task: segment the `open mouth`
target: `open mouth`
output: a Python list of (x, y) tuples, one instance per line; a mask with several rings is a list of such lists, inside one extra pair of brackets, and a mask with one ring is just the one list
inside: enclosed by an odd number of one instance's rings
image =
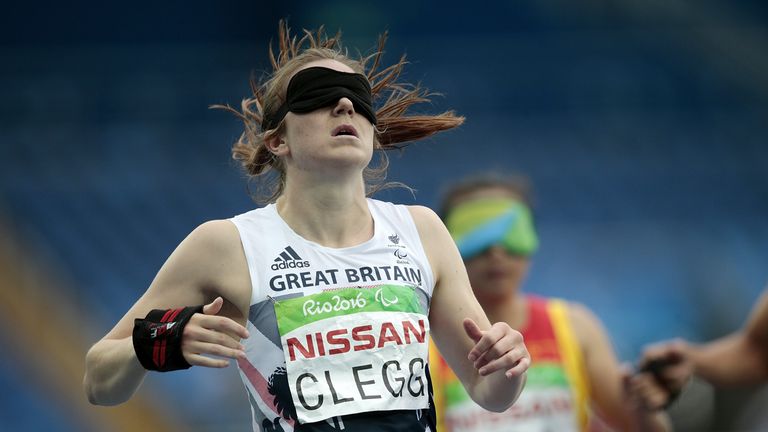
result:
[(359, 138), (358, 134), (356, 130), (353, 126), (344, 124), (346, 125), (341, 125), (337, 127), (333, 130), (331, 135), (334, 137), (341, 136), (353, 136)]

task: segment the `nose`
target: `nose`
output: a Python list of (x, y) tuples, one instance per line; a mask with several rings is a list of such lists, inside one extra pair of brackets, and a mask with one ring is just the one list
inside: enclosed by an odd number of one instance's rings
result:
[(485, 251), (486, 256), (491, 257), (499, 258), (503, 258), (507, 256), (507, 252), (502, 246), (498, 245), (493, 245)]
[(333, 114), (336, 116), (350, 115), (351, 116), (355, 113), (354, 106), (352, 102), (349, 98), (345, 97), (341, 97), (334, 106), (333, 110)]

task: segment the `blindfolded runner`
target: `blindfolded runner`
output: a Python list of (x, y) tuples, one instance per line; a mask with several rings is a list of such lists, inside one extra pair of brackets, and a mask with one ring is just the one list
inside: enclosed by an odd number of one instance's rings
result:
[(244, 122), (245, 130), (232, 151), (251, 177), (266, 177), (266, 206), (228, 219), (207, 222), (195, 229), (169, 257), (148, 289), (119, 322), (88, 354), (85, 387), (91, 403), (109, 405), (129, 400), (148, 370), (165, 372), (197, 366), (225, 367), (235, 359), (252, 407), (254, 430), (436, 431), (428, 365), (428, 340), (432, 336), (470, 395), (480, 405), (497, 412), (508, 408), (521, 392), (530, 360), (521, 335), (504, 322), (491, 325), (474, 297), (460, 255), (444, 225), (434, 212), (424, 207), (399, 205), (367, 198), (372, 192), (394, 185), (382, 182), (387, 156), (372, 167), (373, 155), (460, 125), (464, 120), (450, 111), (436, 115), (406, 115), (412, 104), (429, 101), (428, 91), (397, 81), (406, 59), (380, 70), (384, 37), (374, 55), (354, 60), (341, 48), (338, 35), (328, 38), (321, 30), (297, 40), (281, 22), (278, 53), (269, 52), (274, 72), (263, 84), (254, 83), (252, 96), (244, 100), (240, 110), (226, 107)]

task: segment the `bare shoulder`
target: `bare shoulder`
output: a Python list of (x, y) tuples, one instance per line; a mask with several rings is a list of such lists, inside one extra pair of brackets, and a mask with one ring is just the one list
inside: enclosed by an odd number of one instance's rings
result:
[[(434, 211), (427, 207), (421, 206), (408, 206), (420, 236), (422, 245), (426, 253), (433, 270), (438, 283), (443, 280), (443, 276), (448, 276), (451, 278), (458, 276), (456, 272), (458, 268), (464, 269), (462, 259), (450, 234), (440, 218)], [(456, 280), (463, 280), (467, 278), (465, 273)]]
[[(176, 265), (193, 266), (202, 265), (206, 268), (211, 264), (217, 266), (219, 261), (225, 261), (235, 255), (240, 246), (239, 235), (236, 228), (232, 222), (224, 220), (213, 220), (204, 223), (195, 228), (178, 246), (169, 257), (169, 263)], [(206, 272), (211, 269), (205, 268)]]
[(599, 325), (600, 323), (596, 315), (586, 306), (581, 303), (568, 301), (566, 304), (569, 316), (574, 325)]
[(134, 318), (144, 316), (152, 309), (163, 309), (208, 303), (220, 295), (225, 300), (221, 314), (243, 323), (247, 315), (250, 292), (250, 276), (236, 227), (230, 221), (218, 220), (204, 223), (193, 230), (176, 248), (161, 267), (145, 293), (130, 309), (119, 322), (104, 338), (109, 339), (123, 338), (130, 335)]
[(433, 210), (428, 207), (419, 205), (410, 205), (406, 206), (411, 214), (417, 226), (421, 229), (421, 225), (428, 225), (436, 223), (442, 223), (439, 217)]
[(583, 304), (576, 302), (567, 302), (568, 317), (575, 333), (581, 345), (585, 347), (588, 346), (597, 339), (604, 339), (606, 334), (601, 321), (594, 313), (593, 311)]
[(205, 259), (216, 267), (216, 271), (223, 278), (230, 282), (234, 279), (243, 282), (245, 276), (248, 276), (248, 267), (239, 232), (234, 223), (228, 220), (211, 220), (200, 225), (191, 233), (187, 239), (195, 244), (196, 251), (203, 254)]
[(186, 267), (190, 270), (196, 270), (211, 274), (218, 269), (227, 271), (231, 269), (231, 265), (236, 263), (239, 258), (243, 253), (238, 231), (232, 222), (225, 220), (213, 220), (204, 223), (195, 228), (179, 245), (170, 257), (169, 261)]
[(417, 229), (421, 238), (422, 243), (429, 254), (438, 252), (444, 249), (447, 243), (454, 244), (445, 226), (439, 216), (431, 209), (424, 206), (414, 205), (407, 207), (412, 216)]
[(183, 286), (191, 287), (203, 297), (204, 303), (221, 294), (225, 300), (234, 304), (241, 308), (246, 307), (250, 291), (250, 277), (238, 230), (232, 222), (227, 220), (213, 220), (201, 224), (188, 235), (171, 255), (152, 284), (172, 288)]
[(236, 251), (240, 244), (240, 240), (238, 231), (236, 227), (231, 221), (225, 220), (211, 220), (200, 225), (191, 232), (185, 241), (190, 243), (197, 247), (201, 247), (212, 253), (219, 253), (234, 249)]

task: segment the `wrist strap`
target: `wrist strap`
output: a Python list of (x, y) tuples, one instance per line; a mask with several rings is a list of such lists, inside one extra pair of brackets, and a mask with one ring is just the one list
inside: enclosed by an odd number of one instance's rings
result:
[(163, 372), (191, 368), (190, 364), (184, 359), (181, 348), (181, 340), (184, 328), (194, 313), (202, 313), (203, 305), (173, 309), (162, 310), (156, 309), (149, 312), (144, 319), (135, 319), (133, 333), (133, 345), (138, 359), (145, 369)]

